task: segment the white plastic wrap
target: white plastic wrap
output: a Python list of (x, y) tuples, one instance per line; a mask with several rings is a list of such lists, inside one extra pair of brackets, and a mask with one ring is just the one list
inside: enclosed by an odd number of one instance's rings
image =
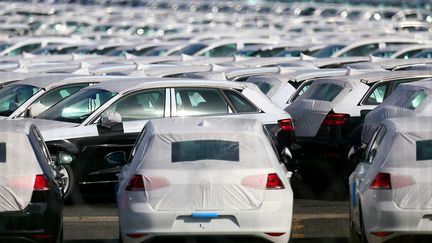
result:
[[(316, 135), (323, 121), (327, 115), (333, 108), (340, 101), (355, 87), (355, 83), (343, 80), (326, 80), (319, 80), (315, 81), (305, 93), (298, 98), (285, 109), (293, 118), (295, 126), (295, 130), (296, 136), (303, 137), (312, 137)], [(338, 95), (331, 101), (311, 99), (311, 95), (318, 91), (322, 84), (333, 84), (343, 88)]]
[(418, 118), (402, 118), (392, 119), (384, 121), (388, 130), (386, 135), (381, 144), (376, 159), (384, 161), (378, 170), (391, 174), (391, 182), (392, 186), (393, 200), (400, 208), (409, 209), (432, 209), (432, 153), (429, 145), (423, 146), (427, 154), (426, 159), (421, 158), (418, 142), (432, 141), (432, 122), (431, 117), (420, 117)]
[(0, 144), (5, 144), (6, 148), (6, 160), (0, 162), (0, 212), (18, 211), (24, 209), (30, 202), (35, 181), (35, 176), (38, 174), (43, 174), (27, 135), (21, 133), (0, 131)]
[[(410, 83), (400, 84), (396, 90), (381, 104), (373, 110), (367, 114), (364, 121), (361, 139), (362, 139), (362, 143), (367, 144), (378, 126), (384, 119), (395, 117), (432, 116), (432, 80), (429, 79), (419, 81)], [(418, 94), (422, 91), (421, 95), (425, 95), (424, 99), (420, 101), (417, 107), (413, 107), (411, 103), (414, 96)]]
[[(163, 119), (148, 122), (145, 128), (145, 133), (125, 177), (120, 187), (120, 191), (125, 188), (129, 178), (136, 174), (142, 175), (144, 179), (146, 198), (153, 209), (162, 211), (187, 210), (248, 210), (260, 207), (264, 199), (264, 191), (268, 173), (274, 172), (272, 162), (277, 160), (268, 142), (262, 141), (266, 138), (261, 124), (255, 120), (214, 118), (204, 119), (192, 118), (178, 119)], [(219, 148), (223, 157), (226, 156), (230, 157), (232, 151), (238, 151), (238, 158), (228, 159), (199, 159), (200, 154), (206, 155), (205, 149), (187, 151), (186, 157), (195, 157), (197, 160), (185, 161), (177, 161), (178, 154), (173, 155), (174, 143), (189, 141), (207, 141), (213, 142), (217, 140), (229, 143)]]

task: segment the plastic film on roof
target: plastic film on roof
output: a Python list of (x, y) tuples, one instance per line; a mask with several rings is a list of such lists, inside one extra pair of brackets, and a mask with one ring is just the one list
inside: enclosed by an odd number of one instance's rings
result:
[(10, 132), (1, 132), (0, 135), (0, 212), (18, 211), (25, 209), (31, 200), (36, 174), (43, 174), (28, 138), (25, 134)]
[(285, 109), (293, 118), (295, 125), (295, 129), (296, 136), (303, 137), (312, 137), (316, 135), (323, 121), (327, 115), (334, 107), (340, 101), (353, 89), (353, 84), (347, 81), (329, 80), (317, 80), (312, 84), (308, 90)]
[(424, 116), (432, 116), (432, 81), (428, 79), (411, 83), (401, 84), (398, 87), (383, 103), (367, 114), (364, 121), (361, 138), (363, 143), (367, 144), (378, 126), (384, 119), (393, 117)]
[[(146, 150), (137, 154), (128, 170), (127, 179), (137, 173), (143, 176), (146, 197), (151, 207), (156, 210), (165, 211), (236, 210), (248, 210), (260, 207), (264, 199), (264, 193), (268, 173), (274, 172), (271, 161), (275, 161), (275, 157), (271, 153), (271, 148), (263, 132), (262, 125), (258, 122), (249, 123), (252, 120), (236, 119), (231, 119), (204, 120), (192, 129), (179, 119), (177, 124), (170, 124), (180, 132), (153, 126), (153, 122), (149, 122), (146, 126), (146, 132), (140, 150)], [(228, 131), (222, 127), (234, 125), (232, 120), (237, 120), (234, 127)], [(249, 132), (243, 131), (249, 126)]]

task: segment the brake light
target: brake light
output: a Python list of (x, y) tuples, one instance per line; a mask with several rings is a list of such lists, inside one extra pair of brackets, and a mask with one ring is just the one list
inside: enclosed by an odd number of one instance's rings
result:
[(370, 185), (369, 189), (378, 190), (388, 190), (392, 189), (391, 182), (391, 178), (389, 173), (378, 173)]
[(394, 232), (371, 232), (372, 235), (379, 237), (385, 237), (390, 235)]
[(294, 131), (294, 126), (292, 120), (293, 119), (283, 119), (278, 121), (278, 124), (281, 129), (285, 131)]
[(282, 182), (279, 177), (276, 173), (270, 173), (272, 174), (268, 174), (267, 178), (266, 189), (283, 189), (285, 188)]
[(264, 233), (266, 234), (273, 237), (276, 237), (284, 235), (286, 233), (278, 232), (273, 232), (269, 233)]
[(33, 234), (32, 237), (36, 239), (47, 239), (51, 238), (51, 234)]
[(413, 185), (416, 183), (413, 177), (412, 177), (408, 175), (391, 175), (392, 188), (395, 189), (395, 188), (399, 188), (408, 187)]
[(145, 188), (142, 176), (140, 175), (133, 175), (135, 176), (131, 179), (130, 179), (129, 183), (126, 188), (126, 191), (144, 191), (145, 189)]
[(144, 181), (142, 175), (134, 175), (134, 177), (130, 180), (128, 185), (126, 188), (127, 191), (143, 191), (148, 190), (146, 191), (154, 190), (162, 188), (169, 186), (169, 183), (167, 179), (163, 177), (155, 176), (145, 176), (146, 184), (147, 185), (144, 185)]
[(255, 175), (246, 177), (242, 180), (241, 185), (256, 189), (261, 189), (261, 190), (265, 189), (266, 182), (267, 178), (267, 175), (263, 174), (264, 175)]
[(128, 237), (133, 238), (141, 238), (145, 236), (146, 234), (137, 233), (133, 233), (131, 234), (127, 234)]
[(350, 116), (348, 115), (350, 114), (344, 114), (332, 113), (327, 114), (327, 115), (322, 123), (322, 125), (328, 126), (341, 125), (345, 124), (348, 120)]
[(34, 184), (34, 190), (37, 191), (44, 191), (49, 190), (48, 182), (47, 178), (43, 175), (36, 175), (35, 181)]

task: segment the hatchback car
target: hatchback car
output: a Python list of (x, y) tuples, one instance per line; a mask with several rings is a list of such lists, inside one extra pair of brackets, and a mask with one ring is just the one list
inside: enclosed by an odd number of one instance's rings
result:
[(171, 235), (183, 236), (190, 235), (247, 235), (259, 237), (276, 243), (287, 243), (290, 236), (293, 204), (293, 195), (289, 180), (291, 175), (280, 161), (268, 137), (263, 130), (261, 122), (247, 119), (217, 118), (175, 118), (149, 121), (144, 128), (132, 152), (130, 162), (121, 173), (117, 199), (119, 211), (120, 229), (120, 236), (124, 243), (141, 242), (157, 237)]
[(30, 123), (14, 121), (3, 121), (0, 121), (0, 157), (0, 242), (54, 242), (59, 243), (63, 241), (62, 206), (62, 195), (50, 165), (51, 161), (49, 153), (44, 141), (37, 128)]
[(359, 163), (349, 178), (350, 198), (350, 221), (354, 232), (359, 233), (363, 242), (383, 242), (392, 239), (396, 242), (403, 242), (404, 237), (409, 236), (431, 235), (430, 229), (431, 225), (430, 214), (432, 208), (431, 201), (432, 192), (430, 188), (432, 172), (431, 162), (432, 158), (432, 122), (431, 117), (405, 117), (401, 118), (392, 118), (384, 120), (373, 135), (368, 145), (363, 162)]

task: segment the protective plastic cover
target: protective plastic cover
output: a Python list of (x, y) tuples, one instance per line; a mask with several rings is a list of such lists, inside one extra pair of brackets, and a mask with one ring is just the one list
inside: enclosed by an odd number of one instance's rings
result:
[(36, 174), (43, 174), (27, 135), (23, 133), (17, 133), (12, 131), (8, 132), (3, 129), (0, 132), (0, 212), (19, 211), (27, 207), (31, 199), (34, 187)]
[[(268, 173), (275, 172), (273, 165), (277, 159), (263, 131), (262, 125), (256, 120), (220, 118), (216, 119), (208, 118), (204, 119), (192, 118), (180, 119), (182, 118), (172, 119), (154, 120), (147, 123), (145, 128), (145, 133), (125, 177), (130, 178), (135, 174), (141, 174), (144, 179), (146, 198), (153, 209), (165, 211), (198, 210), (246, 210), (259, 208), (264, 200), (264, 193)], [(119, 191), (124, 190), (128, 180), (124, 180)]]
[(384, 121), (387, 131), (385, 136), (379, 146), (375, 160), (383, 162), (377, 170), (391, 174), (391, 181), (393, 197), (393, 201), (401, 208), (408, 209), (432, 209), (432, 122), (431, 117), (420, 117), (418, 118), (398, 118), (388, 119)]
[(329, 112), (334, 108), (337, 103), (341, 102), (348, 93), (353, 89), (356, 83), (345, 80), (332, 80), (324, 79), (315, 81), (305, 93), (298, 98), (285, 109), (293, 118), (295, 126), (295, 130), (296, 136), (303, 137), (314, 137), (317, 133), (323, 121)]
[(387, 98), (383, 102), (383, 103), (367, 114), (364, 121), (362, 133), (362, 143), (367, 144), (378, 126), (384, 119), (396, 117), (419, 116), (432, 116), (432, 79), (426, 79), (419, 81), (410, 83), (400, 84), (394, 92)]

